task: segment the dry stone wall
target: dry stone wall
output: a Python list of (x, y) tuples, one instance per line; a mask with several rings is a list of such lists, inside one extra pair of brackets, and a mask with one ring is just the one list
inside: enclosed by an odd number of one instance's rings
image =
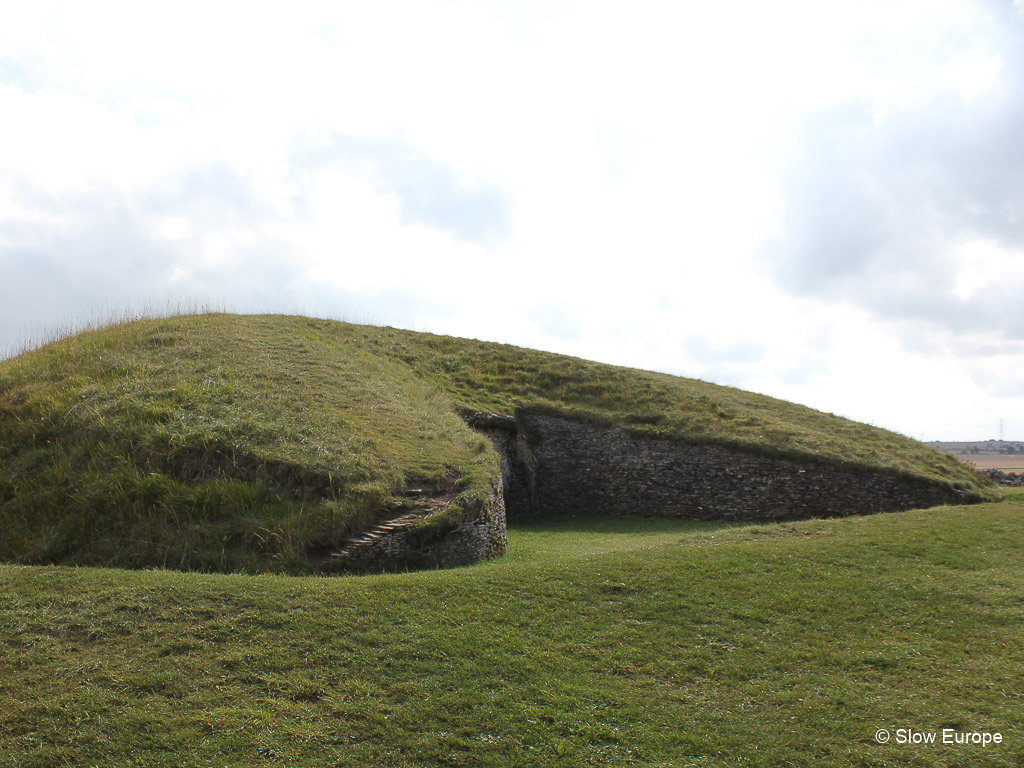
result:
[(726, 447), (695, 444), (632, 434), (618, 428), (590, 424), (545, 414), (522, 412), (513, 420), (485, 423), (477, 418), (475, 426), (486, 432), (501, 455), (508, 516), (526, 513), (584, 511), (628, 515), (655, 515), (705, 519), (788, 519), (898, 510), (978, 500), (939, 484), (886, 472), (838, 466), (830, 463), (761, 456)]

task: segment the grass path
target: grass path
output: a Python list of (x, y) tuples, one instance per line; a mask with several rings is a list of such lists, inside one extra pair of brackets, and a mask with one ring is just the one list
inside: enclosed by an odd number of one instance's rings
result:
[[(464, 569), (369, 577), (313, 578), (187, 574), (175, 572), (0, 566), (0, 766), (575, 766), (598, 765), (689, 766), (1013, 766), (1024, 760), (1024, 493), (1001, 503), (837, 520), (726, 528), (669, 520), (580, 518), (511, 528), (509, 557)], [(879, 727), (1000, 731), (1005, 743), (992, 747), (878, 745), (872, 736)]]

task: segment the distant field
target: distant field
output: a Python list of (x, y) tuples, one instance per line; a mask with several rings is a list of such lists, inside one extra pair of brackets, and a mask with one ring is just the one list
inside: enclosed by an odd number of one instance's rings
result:
[(1024, 470), (1024, 454), (1007, 455), (1003, 454), (953, 454), (959, 459), (980, 469), (996, 469), (1015, 472)]
[(932, 447), (949, 454), (963, 462), (982, 470), (993, 469), (1015, 472), (1024, 470), (1024, 442), (987, 440), (985, 441), (938, 441), (927, 443)]
[[(513, 766), (691, 766), (698, 768), (1013, 766), (1024, 765), (1024, 492), (1012, 492), (1000, 503), (773, 525), (726, 526), (657, 519), (563, 518), (557, 522), (510, 527), (510, 556), (468, 568), (380, 576), (337, 578), (220, 575), (85, 568), (0, 566), (0, 768), (68, 766), (334, 766)], [(1000, 745), (899, 745), (895, 733), (897, 729), (1001, 732)], [(894, 741), (879, 744), (874, 735), (881, 727), (892, 731)]]

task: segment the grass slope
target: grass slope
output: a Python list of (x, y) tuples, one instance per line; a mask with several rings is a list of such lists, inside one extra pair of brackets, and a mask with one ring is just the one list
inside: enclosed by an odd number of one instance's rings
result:
[[(510, 530), (513, 554), (497, 561), (457, 570), (335, 579), (0, 566), (0, 767), (113, 766), (701, 766), (1015, 766), (1024, 762), (1024, 554), (1024, 493), (1002, 503), (822, 521), (728, 527), (672, 520), (568, 518)], [(877, 744), (872, 736), (882, 727), (1000, 731), (1005, 741), (997, 746)]]
[(679, 439), (734, 445), (749, 450), (874, 467), (933, 479), (968, 491), (989, 492), (983, 480), (954, 459), (901, 436), (796, 405), (726, 387), (504, 345), (299, 317), (207, 314), (125, 323), (62, 340), (0, 363), (0, 560), (234, 571), (309, 571), (305, 553), (310, 547), (336, 544), (386, 510), (400, 510), (405, 488), (457, 477), (459, 496), (440, 514), (449, 520), (489, 492), (500, 471), (493, 449), (456, 416), (461, 409), (510, 412), (519, 407), (539, 408)]

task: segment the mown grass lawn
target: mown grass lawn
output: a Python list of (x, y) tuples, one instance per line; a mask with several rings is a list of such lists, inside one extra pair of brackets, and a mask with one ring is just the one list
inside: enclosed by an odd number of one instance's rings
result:
[[(667, 520), (580, 518), (511, 527), (509, 557), (464, 569), (368, 577), (321, 578), (189, 574), (176, 572), (0, 566), (0, 766), (511, 766), (660, 765), (683, 766), (1012, 766), (1024, 762), (1024, 493), (999, 503), (824, 521), (726, 527)], [(997, 747), (877, 744), (873, 733), (882, 727), (1001, 732), (1005, 741)]]

